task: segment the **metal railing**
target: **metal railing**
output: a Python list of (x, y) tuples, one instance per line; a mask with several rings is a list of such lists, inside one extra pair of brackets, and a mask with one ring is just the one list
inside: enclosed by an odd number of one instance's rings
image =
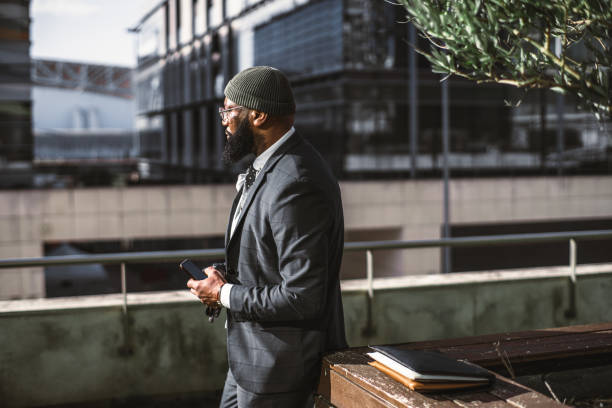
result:
[[(373, 284), (374, 274), (374, 258), (373, 251), (395, 249), (410, 249), (436, 247), (457, 247), (484, 246), (569, 241), (569, 264), (570, 304), (566, 313), (567, 317), (575, 316), (575, 297), (577, 246), (577, 241), (598, 240), (612, 238), (612, 230), (580, 231), (481, 236), (405, 241), (397, 240), (354, 242), (345, 243), (344, 252), (366, 251), (366, 268), (368, 308), (371, 312), (371, 303), (374, 296)], [(126, 264), (142, 262), (178, 262), (185, 258), (204, 260), (220, 259), (226, 255), (224, 249), (204, 249), (202, 250), (189, 250), (119, 253), (87, 255), (73, 255), (35, 258), (5, 259), (0, 259), (0, 269), (10, 268), (85, 264), (121, 264), (121, 283), (123, 298), (123, 313), (127, 314)], [(371, 322), (370, 315), (367, 322)]]

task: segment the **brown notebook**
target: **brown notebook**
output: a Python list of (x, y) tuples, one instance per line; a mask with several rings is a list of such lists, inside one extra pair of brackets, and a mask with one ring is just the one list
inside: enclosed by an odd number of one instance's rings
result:
[(412, 390), (419, 391), (453, 390), (467, 389), (470, 388), (481, 387), (489, 384), (488, 379), (480, 382), (430, 382), (424, 383), (413, 380), (391, 369), (376, 360), (368, 363), (370, 365), (376, 368), (407, 387)]

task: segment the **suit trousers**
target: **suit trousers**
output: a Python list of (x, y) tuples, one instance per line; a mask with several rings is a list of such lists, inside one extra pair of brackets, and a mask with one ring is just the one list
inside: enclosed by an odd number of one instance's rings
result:
[(236, 382), (229, 368), (227, 375), (221, 399), (220, 408), (276, 408), (281, 407), (312, 408), (314, 405), (314, 399), (313, 390), (287, 393), (255, 394), (240, 387)]

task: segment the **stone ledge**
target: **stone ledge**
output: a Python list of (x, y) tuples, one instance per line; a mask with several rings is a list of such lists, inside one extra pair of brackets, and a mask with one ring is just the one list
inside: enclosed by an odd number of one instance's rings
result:
[[(373, 280), (373, 290), (384, 290), (402, 288), (412, 288), (445, 286), (471, 284), (536, 279), (570, 278), (569, 266), (560, 266), (558, 267), (528, 268), (458, 273), (447, 274), (413, 275), (399, 277), (377, 278)], [(612, 263), (577, 265), (576, 270), (577, 279), (591, 275), (612, 274)], [(367, 291), (368, 286), (367, 279), (341, 280), (342, 292)]]
[[(58, 312), (69, 310), (83, 309), (85, 310), (101, 308), (121, 308), (123, 304), (123, 296), (120, 292), (116, 294), (97, 295), (51, 298), (31, 299), (0, 301), (0, 316), (21, 313), (44, 312)], [(133, 306), (177, 303), (188, 303), (199, 304), (199, 302), (191, 293), (186, 290), (180, 290), (178, 291), (144, 292), (140, 293), (128, 293), (127, 298), (128, 308)]]
[[(477, 284), (508, 281), (569, 278), (569, 267), (565, 266), (555, 267), (505, 270), (429, 275), (409, 275), (401, 277), (383, 278), (374, 278), (373, 283), (374, 290), (385, 290)], [(121, 307), (123, 303), (123, 297), (121, 293), (113, 294), (54, 298), (29, 299), (0, 301), (0, 317), (24, 313), (56, 312), (79, 309), (88, 310), (92, 309)], [(182, 304), (187, 303), (200, 304), (187, 290), (171, 291), (128, 293), (127, 298), (128, 307), (144, 305), (167, 304), (175, 303)], [(581, 277), (612, 274), (612, 263), (600, 264), (578, 265), (576, 272), (578, 283)], [(366, 279), (341, 280), (341, 287), (343, 292), (367, 292), (368, 285)]]

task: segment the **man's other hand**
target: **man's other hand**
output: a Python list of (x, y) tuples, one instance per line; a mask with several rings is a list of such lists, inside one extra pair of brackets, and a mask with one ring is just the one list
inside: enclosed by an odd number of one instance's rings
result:
[(203, 270), (208, 277), (207, 279), (199, 280), (190, 279), (187, 283), (187, 287), (189, 287), (192, 294), (193, 294), (199, 298), (201, 302), (206, 304), (209, 306), (219, 307), (220, 295), (221, 286), (227, 282), (218, 270), (212, 267), (209, 267)]

